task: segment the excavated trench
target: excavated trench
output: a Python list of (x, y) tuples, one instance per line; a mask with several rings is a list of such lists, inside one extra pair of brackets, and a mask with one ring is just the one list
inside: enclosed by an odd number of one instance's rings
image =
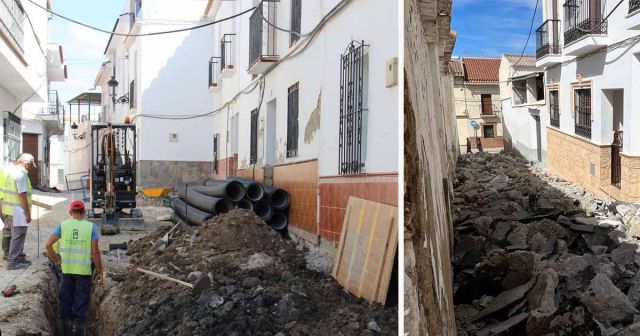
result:
[[(281, 333), (288, 335), (322, 335), (333, 334), (356, 335), (397, 335), (397, 297), (389, 297), (387, 307), (376, 304), (370, 304), (346, 292), (330, 275), (307, 268), (304, 252), (282, 237), (251, 212), (244, 210), (234, 210), (229, 213), (218, 216), (199, 227), (183, 228), (176, 233), (175, 240), (168, 246), (153, 244), (169, 230), (169, 225), (162, 226), (143, 238), (128, 244), (128, 261), (114, 262), (114, 256), (102, 255), (107, 275), (103, 287), (93, 287), (90, 317), (87, 323), (87, 335), (105, 336), (162, 335), (274, 335)], [(196, 277), (206, 276), (211, 279), (211, 287), (198, 295), (192, 295), (191, 289), (169, 281), (157, 279), (135, 271), (135, 266), (192, 283)], [(53, 290), (48, 290), (46, 304), (52, 308), (49, 318), (51, 335), (62, 335), (57, 312), (57, 282), (51, 281)], [(397, 282), (391, 285), (390, 293), (397, 292)]]

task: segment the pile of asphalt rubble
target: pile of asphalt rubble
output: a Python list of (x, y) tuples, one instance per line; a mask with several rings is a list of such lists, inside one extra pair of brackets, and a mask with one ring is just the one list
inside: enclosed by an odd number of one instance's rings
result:
[(638, 252), (640, 233), (640, 210), (632, 204), (617, 202), (609, 204), (575, 185), (544, 173), (542, 169), (506, 152), (495, 155), (483, 153), (463, 157), (459, 160), (454, 188), (453, 211), (455, 245), (453, 257), (454, 277), (454, 300), (459, 335), (615, 335), (619, 336), (640, 335), (640, 258)]
[[(89, 323), (94, 335), (275, 335), (279, 336), (312, 335), (397, 335), (397, 307), (384, 307), (378, 304), (370, 304), (345, 291), (330, 275), (310, 269), (305, 258), (305, 252), (271, 228), (253, 213), (243, 209), (237, 209), (211, 218), (198, 227), (180, 227), (169, 245), (158, 242), (171, 226), (164, 226), (148, 236), (129, 245), (128, 253), (131, 267), (109, 274), (105, 288), (95, 290), (94, 317)], [(194, 284), (203, 277), (208, 277), (211, 287), (195, 295), (190, 288), (166, 280), (154, 278), (136, 271), (137, 267)]]

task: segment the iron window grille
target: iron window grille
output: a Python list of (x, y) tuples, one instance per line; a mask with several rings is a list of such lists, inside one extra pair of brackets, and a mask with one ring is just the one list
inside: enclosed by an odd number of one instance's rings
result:
[(600, 0), (567, 0), (564, 4), (565, 20), (564, 41), (565, 45), (569, 44), (579, 39), (584, 36), (591, 34), (607, 34), (607, 22), (603, 20), (604, 3)]
[(299, 40), (301, 31), (301, 12), (302, 0), (291, 0), (291, 21), (290, 46), (294, 44), (295, 42)]
[(287, 119), (287, 139), (286, 150), (287, 148), (286, 157), (288, 158), (297, 156), (298, 152), (299, 124), (298, 118), (299, 100), (299, 84), (297, 83), (288, 88)]
[(559, 128), (560, 126), (560, 120), (558, 98), (558, 91), (556, 90), (551, 90), (553, 91), (549, 91), (549, 103), (550, 121), (550, 125)]
[(0, 28), (3, 32), (6, 35), (10, 38), (17, 49), (22, 53), (24, 53), (24, 26), (25, 12), (19, 0), (0, 0)]
[(218, 145), (219, 139), (219, 134), (215, 133), (213, 137), (213, 173), (218, 175), (219, 171), (219, 163), (218, 159), (219, 143)]
[(574, 94), (575, 116), (575, 134), (579, 135), (586, 138), (591, 138), (591, 91), (590, 87), (585, 89), (575, 89)]
[(208, 79), (208, 87), (210, 88), (214, 88), (218, 87), (219, 83), (218, 82), (218, 70), (220, 57), (211, 57), (209, 62), (208, 69), (209, 74)]
[(559, 33), (559, 28), (560, 20), (555, 19), (551, 19), (545, 21), (536, 31), (537, 42), (536, 49), (536, 57), (541, 58), (547, 55), (556, 55), (560, 54)]
[(276, 30), (273, 26), (268, 24), (263, 19), (265, 5), (267, 8), (267, 15), (265, 18), (274, 25), (276, 25), (276, 3), (272, 1), (263, 1), (255, 10), (250, 19), (249, 42), (249, 68), (258, 61), (263, 58), (277, 58), (278, 56), (276, 50)]
[(637, 11), (639, 8), (640, 10), (640, 0), (629, 0), (629, 13), (631, 13)]
[(21, 149), (21, 119), (13, 113), (9, 112), (4, 112), (4, 139), (5, 147), (4, 162), (13, 161), (17, 158), (20, 153)]
[(136, 99), (136, 93), (135, 95), (136, 89), (136, 81), (135, 79), (131, 81), (129, 87), (129, 107), (132, 108), (136, 108), (137, 104)]
[(365, 87), (364, 83), (365, 67), (365, 48), (369, 46), (363, 43), (365, 41), (352, 41), (341, 56), (340, 93), (340, 113), (339, 136), (339, 174), (343, 175), (348, 174), (357, 174), (363, 172), (365, 164), (363, 158), (362, 148), (363, 134), (363, 121), (365, 109), (364, 103)]
[(220, 71), (225, 71), (223, 70), (229, 69), (230, 70), (234, 68), (233, 59), (234, 61), (233, 54), (233, 49), (232, 44), (235, 34), (224, 34), (220, 42), (221, 53), (220, 64)]
[(257, 161), (257, 141), (258, 119), (258, 109), (254, 109), (251, 113), (251, 122), (250, 145), (250, 164), (255, 164)]

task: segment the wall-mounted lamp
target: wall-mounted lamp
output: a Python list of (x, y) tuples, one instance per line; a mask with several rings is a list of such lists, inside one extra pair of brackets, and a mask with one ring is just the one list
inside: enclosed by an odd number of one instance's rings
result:
[(85, 136), (84, 131), (82, 134), (78, 135), (78, 126), (76, 122), (72, 122), (74, 123), (70, 126), (71, 128), (71, 132), (73, 136), (74, 139), (84, 139)]
[(111, 78), (108, 82), (108, 86), (112, 89), (111, 98), (112, 96), (113, 109), (115, 112), (115, 105), (116, 103), (125, 104), (129, 102), (128, 94), (126, 94), (117, 98), (116, 97), (116, 88), (117, 88), (119, 84), (117, 80), (116, 81), (115, 76), (111, 76)]

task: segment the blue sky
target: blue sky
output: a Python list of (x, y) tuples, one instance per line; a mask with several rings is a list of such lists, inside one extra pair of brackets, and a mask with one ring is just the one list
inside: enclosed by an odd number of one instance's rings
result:
[[(69, 22), (54, 16), (51, 25), (52, 34), (50, 38), (51, 42), (63, 44), (65, 62), (68, 66), (68, 78), (66, 82), (52, 84), (52, 88), (57, 89), (62, 98), (65, 102), (80, 93), (87, 91), (92, 88), (95, 77), (104, 58), (103, 54), (109, 35), (91, 30)], [(113, 27), (115, 21), (124, 6), (124, 0), (52, 0), (53, 11), (85, 23), (110, 31)]]
[[(520, 54), (527, 38), (531, 22), (531, 17), (535, 8), (536, 0), (453, 0), (452, 29), (458, 33), (454, 56), (493, 56), (498, 57), (505, 53)], [(531, 37), (526, 50), (527, 54), (535, 54), (535, 31), (542, 22), (541, 4), (540, 2)]]

